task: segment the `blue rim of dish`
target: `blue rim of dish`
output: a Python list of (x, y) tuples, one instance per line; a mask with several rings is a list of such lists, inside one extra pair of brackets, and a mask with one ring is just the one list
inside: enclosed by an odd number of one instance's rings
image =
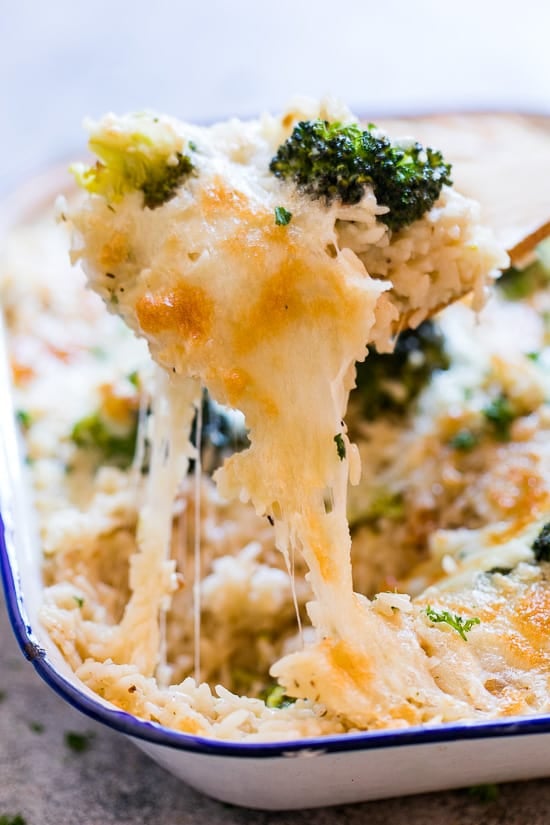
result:
[(329, 736), (298, 740), (261, 743), (227, 742), (189, 735), (143, 720), (123, 711), (109, 708), (85, 694), (58, 672), (35, 637), (27, 616), (14, 552), (0, 513), (0, 574), (3, 582), (9, 618), (18, 643), (26, 659), (30, 661), (41, 678), (64, 700), (89, 717), (131, 737), (174, 749), (211, 755), (253, 758), (271, 758), (281, 756), (298, 756), (301, 752), (316, 753), (358, 751), (433, 743), (450, 743), (454, 741), (550, 733), (550, 716), (523, 717), (489, 722), (452, 724)]

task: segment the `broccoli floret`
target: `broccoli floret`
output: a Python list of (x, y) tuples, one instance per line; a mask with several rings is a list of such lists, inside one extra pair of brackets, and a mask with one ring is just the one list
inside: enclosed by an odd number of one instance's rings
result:
[(182, 139), (166, 124), (148, 115), (132, 115), (110, 124), (104, 125), (95, 129), (89, 141), (89, 148), (99, 159), (94, 166), (86, 167), (82, 164), (75, 164), (71, 168), (78, 184), (91, 193), (103, 195), (110, 203), (116, 203), (128, 192), (143, 191), (144, 205), (151, 209), (160, 206), (174, 196), (180, 183), (193, 172), (194, 168), (190, 156), (182, 151)]
[(276, 684), (268, 687), (261, 692), (260, 696), (265, 702), (268, 708), (275, 709), (287, 707), (295, 702), (296, 699), (285, 694), (285, 689), (280, 685)]
[(125, 469), (132, 463), (136, 445), (138, 418), (137, 414), (133, 415), (130, 429), (123, 433), (116, 432), (109, 420), (102, 416), (100, 410), (88, 415), (76, 422), (71, 433), (71, 439), (78, 447), (98, 450), (103, 461), (110, 463)]
[(451, 166), (444, 161), (440, 153), (417, 143), (406, 145), (392, 144), (388, 138), (373, 130), (372, 124), (366, 131), (357, 124), (330, 123), (324, 120), (299, 121), (288, 139), (280, 146), (269, 167), (277, 177), (293, 181), (302, 191), (329, 204), (335, 199), (344, 204), (357, 204), (362, 198), (368, 185), (372, 188), (379, 204), (389, 207), (389, 213), (378, 216), (391, 230), (398, 230), (420, 218), (437, 200), (444, 184), (451, 185), (450, 172)]
[(535, 540), (532, 546), (535, 556), (536, 562), (545, 561), (550, 561), (550, 522), (545, 524)]
[(393, 352), (388, 354), (380, 354), (373, 348), (364, 362), (357, 364), (356, 388), (352, 394), (352, 399), (360, 401), (363, 413), (368, 420), (372, 420), (385, 413), (401, 415), (407, 411), (409, 405), (427, 384), (434, 371), (447, 369), (450, 363), (445, 349), (443, 336), (433, 321), (424, 321), (416, 330), (405, 330), (399, 335)]

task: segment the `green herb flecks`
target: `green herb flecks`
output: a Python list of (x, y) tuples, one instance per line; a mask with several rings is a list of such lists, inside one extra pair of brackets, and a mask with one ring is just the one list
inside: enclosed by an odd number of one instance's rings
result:
[(426, 608), (426, 613), (429, 619), (435, 623), (444, 623), (448, 625), (458, 633), (464, 641), (467, 641), (467, 633), (476, 625), (481, 623), (479, 617), (474, 617), (466, 620), (462, 617), (456, 614), (452, 614), (445, 610), (439, 612), (433, 609), (428, 605)]
[(129, 383), (137, 389), (141, 388), (140, 387), (140, 378), (139, 373), (136, 369), (126, 376), (129, 382)]
[(84, 599), (81, 597), (74, 595), (73, 598), (79, 608), (82, 608), (84, 604)]
[(452, 448), (461, 452), (468, 452), (475, 448), (479, 442), (479, 435), (468, 429), (461, 429), (451, 439), (449, 443)]
[(35, 721), (30, 721), (29, 724), (29, 729), (34, 733), (39, 734), (43, 733), (45, 729), (43, 724), (41, 722)]
[(484, 416), (492, 427), (495, 437), (500, 441), (508, 441), (510, 438), (510, 429), (513, 422), (517, 416), (508, 398), (505, 394), (501, 393), (486, 406), (482, 410)]
[(73, 751), (78, 753), (82, 753), (86, 751), (90, 748), (94, 735), (93, 733), (89, 732), (85, 733), (81, 733), (73, 731), (65, 731), (64, 740), (66, 746)]
[(287, 226), (290, 222), (292, 218), (292, 213), (280, 205), (274, 208), (275, 220), (276, 225), (281, 226)]
[(537, 562), (545, 561), (546, 562), (550, 561), (550, 521), (543, 526), (543, 527), (532, 545), (532, 548)]
[(16, 413), (16, 418), (22, 429), (27, 430), (29, 429), (33, 422), (32, 416), (28, 411), (23, 409), (19, 409)]
[(346, 448), (344, 440), (341, 434), (339, 433), (334, 436), (334, 441), (336, 445), (337, 451), (338, 456), (340, 460), (344, 460), (346, 456)]

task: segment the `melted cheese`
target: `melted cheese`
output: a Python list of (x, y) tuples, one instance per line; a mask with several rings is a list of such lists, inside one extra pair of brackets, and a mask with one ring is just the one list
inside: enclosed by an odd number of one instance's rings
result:
[[(149, 675), (158, 663), (158, 617), (169, 593), (172, 570), (165, 558), (171, 520), (170, 504), (183, 468), (177, 457), (189, 453), (185, 445), (193, 396), (201, 383), (216, 400), (244, 412), (251, 448), (230, 458), (215, 476), (221, 495), (251, 502), (259, 514), (274, 518), (277, 545), (289, 559), (298, 550), (305, 558), (314, 595), (308, 610), (318, 641), (276, 663), (272, 671), (290, 694), (320, 700), (358, 726), (415, 723), (427, 718), (459, 718), (469, 699), (440, 688), (417, 630), (418, 615), (401, 611), (388, 615), (353, 593), (346, 495), (351, 460), (357, 480), (357, 458), (342, 424), (354, 378), (354, 363), (364, 358), (369, 341), (388, 349), (398, 319), (411, 318), (418, 324), (429, 311), (472, 288), (480, 297), (493, 268), (506, 261), (488, 234), (477, 228), (475, 208), (459, 196), (446, 192), (434, 210), (395, 239), (377, 218), (385, 213), (369, 191), (358, 207), (327, 206), (305, 198), (267, 173), (270, 158), (299, 113), (281, 119), (200, 129), (166, 120), (166, 128), (197, 143), (196, 175), (183, 184), (175, 197), (156, 210), (144, 209), (140, 193), (126, 195), (114, 208), (97, 196), (71, 214), (76, 231), (73, 255), (82, 258), (92, 287), (100, 293), (138, 334), (147, 338), (154, 360), (171, 376), (157, 400), (156, 417), (161, 421), (155, 451), (170, 443), (170, 460), (159, 469), (153, 461), (148, 496), (140, 518), (140, 551), (131, 564), (131, 599), (109, 655), (115, 661), (129, 661)], [(273, 214), (278, 205), (293, 213), (288, 226), (277, 226)], [(110, 118), (97, 131), (129, 126)], [(134, 638), (122, 654), (122, 641)]]

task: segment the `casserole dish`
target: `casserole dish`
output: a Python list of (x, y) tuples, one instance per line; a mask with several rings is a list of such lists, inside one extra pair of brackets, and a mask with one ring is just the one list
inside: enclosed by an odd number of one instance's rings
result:
[[(165, 768), (199, 789), (215, 797), (235, 804), (272, 809), (311, 807), (481, 783), (544, 776), (545, 755), (550, 744), (550, 718), (546, 716), (490, 722), (414, 727), (405, 730), (351, 734), (273, 743), (232, 743), (179, 733), (115, 709), (79, 682), (41, 626), (37, 615), (41, 599), (41, 554), (26, 486), (24, 461), (19, 447), (9, 383), (6, 353), (1, 351), (0, 393), (4, 401), (1, 412), (0, 503), (2, 518), (1, 566), (9, 614), (20, 646), (41, 677), (62, 696), (81, 711), (128, 736)], [(30, 197), (27, 206), (39, 205), (44, 193), (41, 186), (39, 197)]]

